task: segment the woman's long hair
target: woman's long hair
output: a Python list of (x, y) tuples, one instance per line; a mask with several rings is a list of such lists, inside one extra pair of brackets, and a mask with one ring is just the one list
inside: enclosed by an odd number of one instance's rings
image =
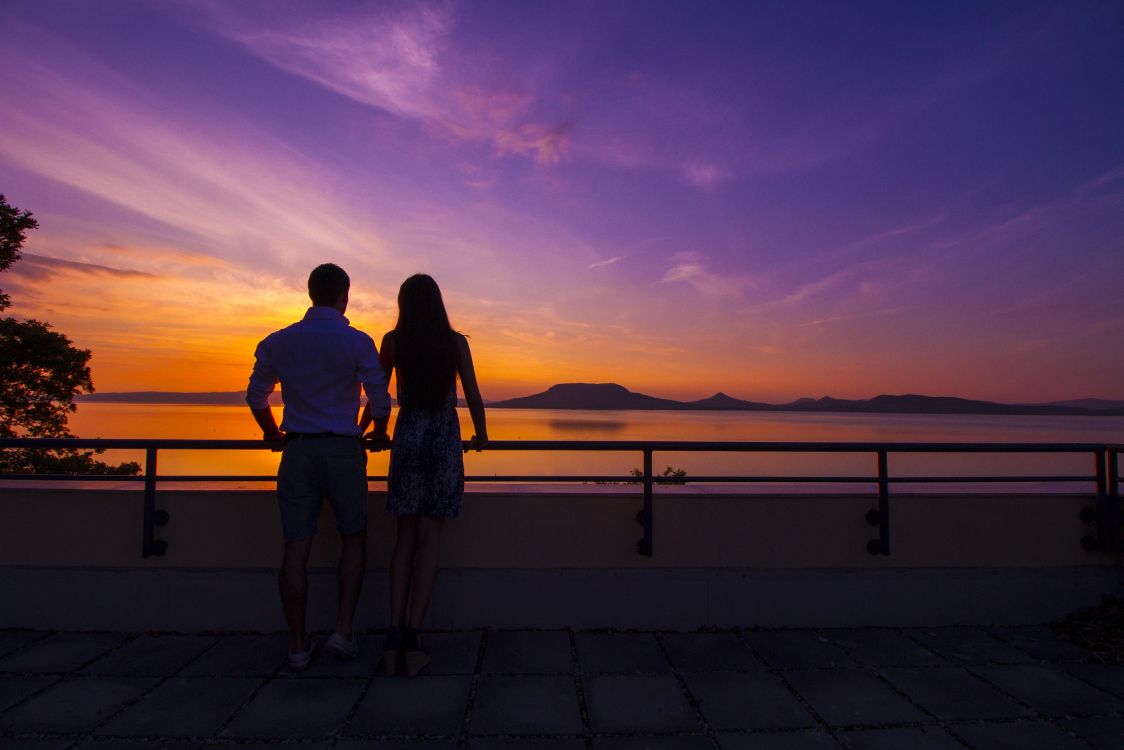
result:
[(456, 375), (457, 348), (454, 331), (450, 324), (438, 285), (429, 275), (417, 274), (405, 280), (401, 286), (398, 297), (399, 315), (395, 330), (395, 357), (400, 385), (406, 396), (407, 405), (428, 408), (440, 407), (446, 403), (453, 388)]

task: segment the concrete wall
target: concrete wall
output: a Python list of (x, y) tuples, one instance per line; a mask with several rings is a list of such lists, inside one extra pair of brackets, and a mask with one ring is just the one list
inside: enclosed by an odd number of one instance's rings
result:
[[(864, 520), (874, 498), (857, 496), (659, 494), (655, 506), (655, 555), (649, 559), (635, 552), (642, 530), (633, 518), (642, 503), (638, 494), (550, 493), (469, 493), (460, 519), (447, 523), (440, 581), (430, 617), (434, 627), (504, 626), (663, 627), (806, 625), (941, 624), (959, 622), (1041, 622), (1092, 603), (1121, 586), (1119, 558), (1082, 550), (1079, 540), (1093, 531), (1078, 516), (1093, 498), (1079, 495), (895, 496), (891, 502), (892, 556), (869, 556), (865, 545), (878, 531)], [(0, 627), (82, 627), (94, 629), (280, 629), (274, 570), (280, 555), (280, 529), (272, 492), (161, 491), (158, 505), (171, 513), (171, 522), (157, 533), (170, 544), (166, 557), (140, 557), (142, 496), (136, 491), (1, 489), (0, 498)], [(363, 607), (368, 627), (384, 620), (385, 571), (393, 539), (393, 523), (383, 510), (384, 495), (371, 493), (370, 566)], [(313, 555), (313, 613), (319, 625), (327, 624), (332, 606), (332, 569), (338, 547), (331, 516), (325, 509)]]

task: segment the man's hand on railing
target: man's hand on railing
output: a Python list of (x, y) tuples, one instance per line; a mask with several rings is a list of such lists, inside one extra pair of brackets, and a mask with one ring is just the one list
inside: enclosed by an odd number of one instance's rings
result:
[(276, 452), (281, 452), (284, 447), (284, 433), (278, 430), (270, 433), (263, 433), (263, 439), (269, 446), (271, 451)]
[(486, 435), (483, 436), (473, 435), (467, 443), (463, 451), (466, 453), (472, 450), (479, 452), (487, 446), (488, 440)]
[(380, 431), (372, 430), (365, 435), (362, 439), (363, 447), (372, 452), (380, 452), (389, 448), (390, 438), (385, 430)]

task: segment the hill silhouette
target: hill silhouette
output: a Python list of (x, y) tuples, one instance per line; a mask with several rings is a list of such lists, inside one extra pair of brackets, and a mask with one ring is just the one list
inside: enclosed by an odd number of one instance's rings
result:
[(944, 414), (1102, 415), (1124, 416), (1124, 407), (1104, 408), (1085, 408), (1067, 403), (1041, 404), (1010, 404), (953, 397), (937, 397), (914, 394), (898, 395), (880, 395), (871, 399), (859, 400), (838, 399), (827, 396), (818, 399), (806, 398), (783, 404), (769, 404), (738, 399), (721, 392), (702, 400), (686, 402), (654, 397), (631, 391), (616, 383), (570, 383), (555, 385), (542, 393), (490, 403), (490, 408), (627, 410), (643, 409), (660, 410), (779, 411), (898, 413)]
[[(829, 397), (805, 398), (782, 404), (772, 404), (744, 400), (719, 392), (710, 397), (694, 401), (677, 401), (631, 391), (616, 383), (568, 383), (555, 385), (538, 394), (485, 403), (491, 408), (555, 409), (562, 410), (659, 410), (845, 412), (925, 414), (1066, 415), (1101, 416), (1124, 416), (1124, 402), (1092, 398), (1037, 404), (1010, 404), (953, 397), (938, 397), (915, 394), (897, 395), (880, 395), (870, 399), (852, 400)], [(245, 405), (245, 391), (213, 392), (175, 392), (140, 391), (81, 394), (75, 400), (80, 402), (203, 405)], [(282, 404), (281, 392), (271, 395), (271, 405)]]

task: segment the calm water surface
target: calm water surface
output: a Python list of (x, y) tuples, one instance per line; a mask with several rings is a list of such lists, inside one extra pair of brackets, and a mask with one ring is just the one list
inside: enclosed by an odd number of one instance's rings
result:
[[(494, 409), (487, 411), (490, 437), (499, 440), (852, 441), (1124, 443), (1124, 417), (833, 414), (726, 412), (512, 410)], [(86, 403), (71, 418), (71, 429), (81, 437), (255, 439), (261, 436), (246, 407)], [(668, 466), (685, 469), (689, 475), (719, 474), (829, 476), (869, 476), (876, 471), (874, 455), (796, 454), (667, 454), (655, 454), (657, 472)], [(892, 455), (890, 470), (893, 475), (1093, 474), (1091, 455), (998, 455), (987, 456), (945, 455)], [(471, 475), (518, 474), (626, 474), (641, 463), (638, 453), (493, 452), (471, 453), (466, 458), (466, 470)], [(272, 474), (276, 469), (279, 455), (265, 451), (160, 451), (161, 474)], [(385, 474), (388, 454), (378, 453), (370, 456), (369, 473)], [(105, 455), (106, 460), (142, 460), (141, 454), (113, 450)], [(466, 408), (459, 409), (465, 438), (473, 432)]]

